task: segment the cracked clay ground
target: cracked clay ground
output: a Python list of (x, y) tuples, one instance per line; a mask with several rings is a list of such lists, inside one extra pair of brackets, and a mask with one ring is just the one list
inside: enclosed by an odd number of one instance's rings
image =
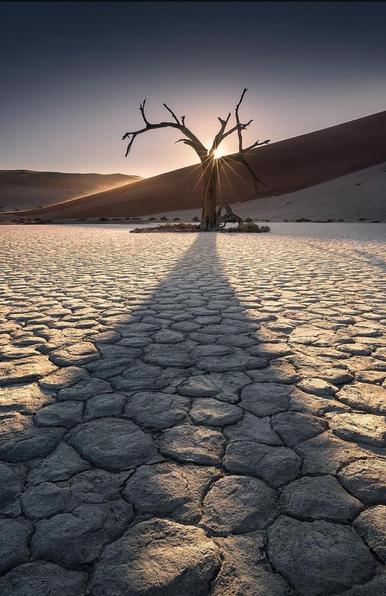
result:
[(386, 595), (386, 461), (385, 457), (386, 365), (385, 243), (373, 240), (281, 235), (132, 235), (123, 227), (7, 226), (0, 229), (0, 596), (237, 596), (329, 595), (378, 596)]

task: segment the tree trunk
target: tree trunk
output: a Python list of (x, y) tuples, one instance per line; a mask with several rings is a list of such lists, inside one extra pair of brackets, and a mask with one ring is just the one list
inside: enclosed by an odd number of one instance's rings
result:
[(201, 160), (203, 171), (203, 183), (204, 187), (203, 198), (203, 205), (200, 228), (204, 231), (211, 231), (217, 228), (216, 206), (218, 175), (218, 166), (214, 157), (211, 155)]

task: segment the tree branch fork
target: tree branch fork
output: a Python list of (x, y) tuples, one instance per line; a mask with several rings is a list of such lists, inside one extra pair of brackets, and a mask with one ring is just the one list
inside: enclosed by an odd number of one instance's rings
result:
[(225, 119), (218, 116), (220, 124), (219, 130), (215, 136), (211, 146), (208, 150), (194, 133), (185, 125), (185, 115), (178, 117), (174, 111), (165, 103), (162, 104), (172, 117), (172, 121), (163, 121), (156, 123), (151, 123), (148, 118), (145, 110), (146, 102), (146, 98), (140, 103), (139, 108), (145, 127), (134, 131), (128, 131), (123, 135), (122, 140), (129, 139), (126, 151), (125, 156), (129, 154), (135, 140), (138, 136), (151, 130), (166, 128), (173, 128), (179, 131), (185, 136), (175, 142), (182, 142), (192, 147), (196, 152), (201, 160), (213, 155), (225, 138), (237, 132), (239, 144), (239, 153), (245, 153), (258, 146), (267, 144), (271, 141), (268, 139), (261, 142), (258, 140), (247, 147), (243, 147), (243, 143), (242, 132), (248, 128), (253, 121), (252, 119), (244, 123), (240, 121), (239, 110), (246, 93), (248, 89), (244, 89), (235, 109), (235, 125), (227, 129), (231, 116), (230, 111)]

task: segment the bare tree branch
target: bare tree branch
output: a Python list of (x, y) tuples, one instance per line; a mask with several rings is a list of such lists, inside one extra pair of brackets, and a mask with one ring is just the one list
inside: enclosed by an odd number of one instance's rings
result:
[(258, 140), (249, 146), (243, 149), (243, 144), (242, 131), (254, 120), (250, 120), (246, 125), (241, 124), (239, 116), (239, 110), (242, 102), (247, 91), (246, 87), (242, 93), (241, 97), (235, 109), (235, 116), (238, 135), (239, 145), (239, 153), (244, 153), (258, 146), (266, 144), (270, 142), (270, 140), (266, 140), (261, 142)]
[(223, 139), (232, 134), (236, 131), (240, 132), (241, 131), (246, 129), (253, 121), (253, 118), (246, 123), (239, 123), (226, 132), (224, 134), (222, 138)]
[[(225, 138), (231, 135), (235, 132), (237, 132), (239, 141), (239, 152), (244, 151), (242, 144), (242, 131), (246, 129), (253, 121), (253, 119), (249, 120), (246, 124), (241, 122), (239, 116), (239, 109), (245, 95), (247, 89), (244, 89), (242, 93), (241, 97), (236, 107), (235, 112), (236, 125), (227, 131), (226, 130), (231, 114), (230, 112), (225, 120), (220, 117), (217, 118), (220, 122), (220, 129), (215, 137), (211, 148), (210, 153), (214, 152)], [(248, 150), (251, 148), (250, 146)]]
[(195, 148), (194, 143), (190, 140), (186, 138), (181, 138), (183, 139), (179, 139), (174, 143), (178, 143), (181, 142), (192, 147), (194, 150)]
[(209, 152), (212, 153), (216, 150), (222, 141), (224, 137), (224, 133), (227, 125), (231, 116), (230, 112), (227, 117), (224, 119), (220, 118), (222, 117), (217, 117), (220, 122), (220, 128), (213, 141), (211, 148)]
[(141, 102), (139, 108), (143, 119), (146, 125), (150, 124), (149, 123), (145, 114), (145, 109), (146, 99), (145, 97), (142, 103)]
[(269, 143), (270, 141), (270, 139), (268, 139), (261, 142), (258, 139), (257, 141), (241, 151), (246, 152), (247, 152), (254, 148), (258, 146), (261, 146)]
[(174, 119), (179, 126), (181, 124), (174, 112), (168, 107), (166, 103), (164, 103), (163, 106), (167, 109)]
[(245, 158), (245, 153), (258, 146), (266, 144), (271, 141), (267, 140), (260, 142), (258, 140), (249, 146), (245, 148), (243, 146), (243, 140), (242, 133), (252, 121), (251, 119), (246, 126), (242, 125), (240, 121), (239, 112), (240, 107), (243, 100), (247, 91), (246, 87), (242, 93), (239, 101), (235, 109), (235, 117), (238, 137), (239, 147), (239, 151), (238, 155), (233, 158), (241, 163), (242, 163), (249, 173), (252, 178), (254, 182), (255, 187), (255, 191), (258, 192), (258, 185), (260, 184), (267, 188), (267, 185), (263, 181), (259, 179), (251, 166)]
[(258, 191), (258, 186), (259, 184), (263, 186), (267, 189), (270, 188), (259, 178), (258, 177), (245, 157), (244, 151), (240, 153), (231, 156), (231, 159), (239, 162), (245, 167), (252, 178), (254, 183), (256, 194)]
[(144, 128), (134, 131), (128, 131), (123, 135), (122, 140), (129, 139), (129, 142), (126, 150), (125, 157), (129, 154), (133, 144), (137, 136), (149, 131), (157, 129), (170, 127), (179, 130), (186, 137), (188, 142), (186, 144), (190, 145), (196, 152), (201, 160), (207, 156), (208, 152), (206, 148), (194, 134), (185, 124), (185, 116), (182, 117), (180, 122), (174, 112), (165, 104), (162, 105), (169, 111), (176, 122), (168, 122), (164, 121), (154, 124), (150, 123), (145, 113), (145, 109), (146, 99), (144, 99), (139, 108), (143, 119), (146, 125)]
[(243, 150), (242, 141), (242, 132), (240, 127), (239, 110), (240, 107), (247, 90), (248, 89), (244, 88), (240, 99), (235, 109), (235, 115), (236, 123), (238, 127), (237, 129), (239, 145), (239, 150), (240, 154)]

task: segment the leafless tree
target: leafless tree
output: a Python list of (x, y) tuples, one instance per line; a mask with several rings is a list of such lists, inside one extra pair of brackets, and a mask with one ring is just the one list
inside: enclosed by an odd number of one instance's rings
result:
[(224, 118), (218, 117), (220, 124), (219, 129), (213, 140), (211, 147), (208, 150), (193, 132), (185, 125), (185, 116), (178, 117), (172, 109), (164, 103), (165, 108), (170, 114), (173, 120), (154, 123), (149, 121), (145, 111), (146, 99), (138, 106), (145, 126), (139, 130), (126, 132), (121, 139), (128, 140), (126, 155), (128, 155), (137, 136), (152, 130), (163, 128), (173, 128), (182, 133), (183, 137), (175, 142), (182, 142), (193, 148), (200, 160), (202, 167), (203, 191), (203, 203), (200, 230), (207, 231), (218, 229), (218, 219), (221, 215), (221, 208), (216, 212), (219, 169), (220, 160), (216, 159), (216, 152), (223, 140), (237, 132), (239, 145), (239, 152), (232, 157), (244, 165), (254, 180), (255, 185), (262, 183), (257, 177), (250, 165), (245, 159), (245, 154), (256, 147), (269, 143), (269, 140), (260, 141), (258, 140), (247, 147), (243, 147), (243, 131), (247, 129), (254, 120), (250, 120), (245, 123), (241, 122), (239, 114), (240, 106), (248, 89), (244, 89), (235, 110), (235, 124), (229, 127), (231, 112)]

